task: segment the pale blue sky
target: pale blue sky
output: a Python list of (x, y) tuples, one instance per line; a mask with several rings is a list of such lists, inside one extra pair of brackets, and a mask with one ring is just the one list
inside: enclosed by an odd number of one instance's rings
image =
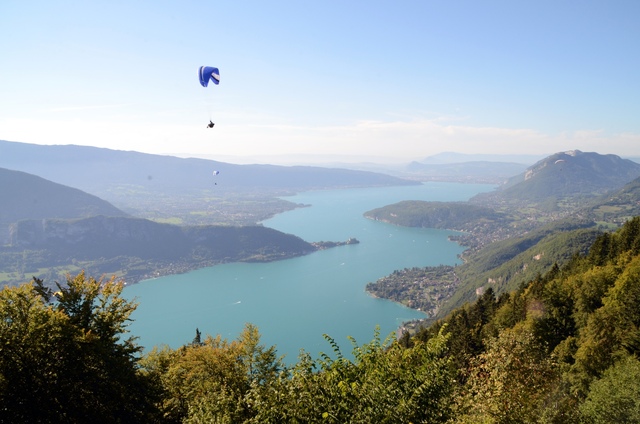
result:
[[(41, 144), (77, 144), (154, 153), (187, 153), (225, 160), (232, 156), (301, 155), (349, 155), (353, 160), (377, 158), (390, 161), (416, 160), (444, 151), (467, 153), (543, 154), (573, 149), (640, 157), (640, 0), (563, 1), (523, 0), (323, 1), (65, 1), (3, 0), (0, 4), (0, 139)], [(220, 68), (221, 85), (201, 88), (196, 72), (201, 64)], [(217, 123), (214, 129), (205, 128), (210, 116)]]

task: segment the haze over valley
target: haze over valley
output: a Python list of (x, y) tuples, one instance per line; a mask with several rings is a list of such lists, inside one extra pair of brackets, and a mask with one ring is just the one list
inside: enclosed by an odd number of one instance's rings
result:
[[(640, 164), (618, 156), (578, 151), (558, 152), (528, 165), (508, 160), (534, 160), (535, 156), (479, 156), (475, 162), (473, 156), (448, 153), (408, 163), (401, 171), (374, 172), (311, 166), (237, 165), (201, 159), (180, 158), (80, 146), (46, 146), (0, 141), (0, 164), (5, 207), (0, 218), (5, 246), (2, 255), (4, 283), (19, 284), (33, 276), (61, 282), (67, 273), (84, 269), (98, 275), (119, 275), (131, 284), (149, 277), (187, 271), (201, 267), (236, 261), (269, 261), (304, 255), (322, 248), (344, 244), (347, 240), (311, 240), (304, 242), (294, 234), (282, 234), (259, 225), (262, 221), (285, 211), (308, 205), (291, 203), (284, 196), (311, 190), (412, 185), (440, 181), (497, 184), (494, 191), (478, 195), (464, 203), (429, 203), (407, 201), (365, 213), (366, 217), (401, 225), (464, 231), (454, 238), (468, 249), (464, 256), (467, 267), (485, 249), (563, 220), (576, 221), (575, 227), (615, 228), (636, 214), (636, 205), (627, 197), (624, 204), (610, 205), (617, 191), (632, 186), (640, 174)], [(455, 293), (451, 292), (432, 309), (437, 310)], [(475, 290), (486, 286), (475, 281)], [(487, 277), (500, 282), (503, 277)], [(464, 162), (450, 163), (457, 158)]]
[[(610, 255), (606, 235), (622, 227), (612, 237), (631, 237), (640, 214), (640, 164), (620, 157), (576, 150), (552, 154), (522, 169), (508, 162), (495, 162), (498, 174), (514, 168), (519, 174), (498, 176), (488, 160), (454, 163), (435, 178), (429, 171), (417, 176), (415, 163), (408, 164), (403, 178), (377, 172), (301, 166), (235, 165), (199, 159), (193, 160), (74, 146), (43, 146), (0, 141), (0, 194), (5, 202), (1, 217), (6, 242), (0, 249), (0, 266), (5, 292), (32, 279), (45, 299), (55, 297), (64, 305), (77, 297), (89, 275), (113, 275), (127, 283), (174, 274), (239, 262), (273, 262), (314, 254), (322, 250), (344, 248), (360, 243), (356, 238), (310, 241), (263, 226), (258, 222), (290, 210), (312, 206), (286, 200), (286, 195), (316, 191), (356, 193), (358, 189), (375, 188), (387, 190), (431, 184), (494, 182), (494, 189), (463, 201), (450, 202), (407, 199), (365, 212), (363, 217), (402, 227), (461, 231), (449, 237), (465, 247), (462, 264), (401, 268), (366, 285), (368, 294), (403, 304), (425, 317), (402, 323), (397, 330), (397, 346), (413, 350), (421, 340), (435, 340), (433, 330), (480, 306), (497, 311), (509, 295), (515, 299), (530, 282), (555, 276), (559, 269), (568, 269), (580, 258), (592, 258), (594, 245), (602, 255)], [(142, 291), (142, 311), (150, 314), (149, 296), (157, 283), (158, 295), (169, 290), (179, 317), (187, 304), (195, 311), (216, 303), (187, 301), (162, 279), (147, 281)], [(85, 176), (77, 185), (111, 197), (118, 207), (92, 194), (24, 171), (28, 170), (72, 183), (73, 173), (68, 171), (70, 159), (91, 165), (74, 167)], [(195, 339), (180, 349), (222, 349), (211, 338), (203, 343), (197, 327)], [(161, 325), (165, 338), (180, 319), (157, 318), (134, 330)], [(262, 302), (279, 283), (261, 279), (253, 290), (261, 294)], [(276, 345), (268, 350), (274, 368), (296, 366), (293, 356), (275, 361)], [(235, 312), (251, 306), (252, 298), (248, 293), (234, 296)], [(222, 285), (250, 283), (237, 277), (207, 284), (225, 293), (228, 289)], [(332, 277), (323, 270), (324, 281), (311, 276), (313, 290), (321, 293)], [(103, 167), (115, 158), (127, 164), (131, 172)], [(257, 329), (249, 324), (240, 337), (259, 337)], [(450, 333), (456, 342), (478, 336), (459, 332)], [(289, 336), (278, 344), (284, 348), (303, 339)], [(464, 350), (454, 350), (452, 360), (466, 362)], [(204, 286), (198, 291), (213, 299), (221, 296)], [(304, 300), (280, 295), (279, 299), (304, 305)], [(415, 234), (408, 250), (419, 255)], [(187, 294), (191, 283), (183, 282), (179, 289)], [(110, 291), (111, 283), (102, 281), (98, 286)], [(359, 367), (359, 356), (348, 356)], [(248, 180), (260, 181), (253, 190)], [(295, 286), (285, 286), (286, 292), (293, 293)], [(334, 343), (334, 355), (343, 355)], [(220, 213), (219, 204), (225, 204), (225, 213)], [(631, 240), (611, 243), (635, 244)], [(318, 324), (330, 320), (316, 317)], [(2, 168), (8, 165), (22, 170)]]

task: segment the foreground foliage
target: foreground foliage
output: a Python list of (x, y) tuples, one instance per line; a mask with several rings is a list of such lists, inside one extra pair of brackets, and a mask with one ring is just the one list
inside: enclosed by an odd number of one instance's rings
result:
[(193, 341), (177, 349), (157, 348), (142, 357), (133, 337), (125, 338), (128, 319), (136, 305), (121, 298), (122, 284), (112, 281), (102, 283), (78, 274), (53, 294), (39, 282), (0, 291), (0, 421), (11, 422), (304, 423), (578, 423), (639, 422), (640, 414), (640, 218), (632, 219), (616, 233), (600, 235), (587, 254), (574, 256), (566, 265), (553, 267), (509, 293), (497, 297), (490, 287), (480, 297), (412, 336), (382, 341), (377, 331), (372, 341), (359, 346), (353, 339), (352, 355), (348, 358), (332, 338), (325, 336), (333, 352), (315, 359), (303, 351), (294, 366), (286, 367), (274, 348), (262, 345), (258, 329), (249, 323), (236, 341), (201, 335), (198, 330)]
[(145, 375), (159, 382), (164, 392), (161, 408), (168, 422), (202, 423), (207, 422), (231, 423), (246, 422), (254, 423), (309, 422), (337, 423), (352, 422), (370, 423), (431, 422), (445, 422), (451, 415), (453, 380), (454, 371), (445, 355), (446, 337), (440, 336), (407, 350), (392, 342), (381, 343), (377, 334), (371, 343), (358, 346), (354, 340), (353, 361), (343, 356), (335, 341), (326, 336), (334, 349), (333, 356), (325, 355), (315, 361), (307, 353), (302, 353), (297, 364), (291, 368), (284, 367), (274, 348), (266, 348), (259, 343), (259, 334), (254, 326), (248, 324), (238, 340), (229, 342), (220, 338), (207, 337), (203, 343), (197, 341), (176, 350), (166, 348), (153, 350), (143, 361)]
[(155, 392), (148, 379), (138, 372), (137, 357), (140, 349), (131, 337), (122, 340), (131, 313), (136, 305), (120, 297), (123, 285), (112, 280), (105, 282), (88, 279), (82, 274), (68, 279), (67, 284), (55, 293), (43, 286), (40, 280), (15, 288), (6, 288), (0, 291), (0, 422), (95, 422), (132, 423), (153, 421), (155, 414)]
[(452, 356), (459, 370), (460, 385), (457, 393), (458, 419), (469, 422), (521, 423), (540, 422), (566, 423), (577, 422), (635, 422), (640, 408), (640, 379), (620, 378), (622, 368), (628, 377), (636, 374), (639, 366), (640, 337), (640, 218), (634, 218), (614, 234), (607, 233), (598, 238), (587, 255), (574, 257), (564, 268), (555, 266), (547, 273), (496, 299), (493, 290), (489, 290), (473, 304), (454, 311), (448, 317), (416, 334), (416, 340), (427, 340), (437, 335), (444, 325), (448, 329)]

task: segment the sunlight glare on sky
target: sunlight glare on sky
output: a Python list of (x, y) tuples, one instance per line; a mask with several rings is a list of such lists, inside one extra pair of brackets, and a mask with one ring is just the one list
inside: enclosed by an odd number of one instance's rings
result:
[[(0, 140), (42, 144), (75, 144), (154, 153), (215, 157), (325, 155), (397, 161), (419, 160), (441, 152), (518, 154), (545, 154), (574, 149), (640, 157), (640, 57), (638, 53), (640, 1), (475, 0), (367, 1), (240, 1), (236, 2), (184, 1), (35, 1), (7, 0), (0, 2)], [(220, 68), (221, 85), (201, 87), (196, 72), (201, 64)], [(217, 124), (212, 130), (205, 127), (210, 118)]]

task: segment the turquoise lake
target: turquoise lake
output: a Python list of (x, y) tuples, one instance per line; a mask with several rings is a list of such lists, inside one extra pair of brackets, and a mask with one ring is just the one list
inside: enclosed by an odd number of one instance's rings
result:
[(124, 297), (136, 299), (140, 304), (132, 317), (134, 321), (129, 328), (147, 350), (156, 345), (165, 344), (175, 348), (192, 341), (197, 327), (203, 334), (220, 335), (231, 340), (238, 337), (247, 322), (258, 326), (264, 345), (275, 345), (279, 355), (285, 355), (285, 362), (295, 363), (301, 348), (316, 357), (319, 352), (331, 353), (332, 349), (322, 336), (326, 333), (336, 340), (345, 354), (350, 354), (352, 346), (347, 337), (352, 335), (359, 344), (371, 341), (376, 325), (380, 327), (382, 339), (393, 332), (402, 322), (425, 317), (422, 313), (389, 301), (371, 297), (364, 290), (366, 284), (404, 268), (459, 263), (457, 256), (464, 249), (448, 239), (452, 231), (399, 227), (363, 218), (363, 212), (404, 200), (464, 201), (478, 193), (492, 190), (495, 186), (483, 184), (428, 183), (418, 186), (333, 190), (309, 192), (286, 198), (293, 202), (311, 206), (283, 213), (263, 222), (265, 226), (298, 236), (307, 241), (345, 241), (351, 237), (358, 238), (360, 244), (335, 247), (305, 256), (271, 263), (231, 263), (146, 281), (126, 287)]

